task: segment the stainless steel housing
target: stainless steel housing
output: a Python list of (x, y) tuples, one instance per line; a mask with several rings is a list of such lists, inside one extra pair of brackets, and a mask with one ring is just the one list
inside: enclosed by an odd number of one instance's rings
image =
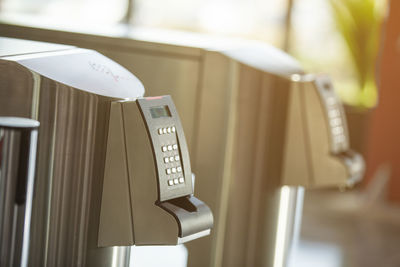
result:
[(123, 266), (127, 264), (126, 248), (97, 248), (98, 221), (103, 177), (103, 168), (110, 101), (117, 99), (133, 99), (143, 96), (144, 88), (138, 79), (121, 66), (94, 51), (65, 46), (54, 45), (1, 38), (0, 73), (0, 116), (15, 116), (37, 119), (41, 124), (38, 140), (38, 152), (36, 176), (35, 196), (33, 203), (31, 239), (34, 243), (30, 250), (29, 266)]

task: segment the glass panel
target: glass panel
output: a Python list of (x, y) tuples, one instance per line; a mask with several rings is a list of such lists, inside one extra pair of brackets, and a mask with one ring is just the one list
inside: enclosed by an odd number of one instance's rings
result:
[(179, 0), (163, 1), (157, 0), (135, 0), (134, 19), (134, 25), (186, 30), (243, 37), (268, 41), (273, 44), (280, 46), (283, 39), (283, 33), (287, 4), (287, 0)]
[(52, 20), (63, 21), (68, 21), (71, 23), (82, 21), (89, 24), (104, 23), (115, 23), (119, 21), (124, 17), (128, 4), (128, 0), (33, 0), (1, 0), (1, 12), (9, 16), (40, 16), (40, 19), (48, 20), (50, 24)]

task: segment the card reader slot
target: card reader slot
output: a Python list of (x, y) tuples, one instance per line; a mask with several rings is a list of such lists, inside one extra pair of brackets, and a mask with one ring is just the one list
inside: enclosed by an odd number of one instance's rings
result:
[(348, 186), (352, 186), (361, 180), (364, 174), (365, 170), (365, 163), (362, 156), (358, 153), (352, 150), (348, 150), (337, 154), (336, 155), (347, 167), (349, 174), (349, 176), (347, 184)]
[(178, 224), (179, 228), (179, 237), (185, 237), (208, 229), (212, 228), (213, 224), (213, 218), (212, 213), (208, 206), (203, 202), (193, 196), (186, 196), (183, 197), (156, 203), (160, 207), (172, 215), (173, 215)]
[(166, 201), (168, 202), (183, 209), (188, 212), (194, 212), (198, 211), (197, 207), (190, 201), (188, 201), (186, 197), (178, 197), (180, 198), (173, 199)]

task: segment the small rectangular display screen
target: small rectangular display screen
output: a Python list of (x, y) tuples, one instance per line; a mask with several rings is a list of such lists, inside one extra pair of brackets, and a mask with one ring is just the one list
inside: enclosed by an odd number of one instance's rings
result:
[(151, 108), (150, 107), (150, 111), (152, 118), (169, 117), (171, 117), (171, 114), (168, 108), (168, 106), (160, 106)]

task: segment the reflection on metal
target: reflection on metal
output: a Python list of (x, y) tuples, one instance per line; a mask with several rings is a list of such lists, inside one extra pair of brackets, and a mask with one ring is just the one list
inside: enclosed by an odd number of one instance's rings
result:
[(111, 267), (128, 266), (129, 266), (130, 254), (130, 247), (122, 247), (114, 246), (112, 252), (112, 263)]
[(296, 202), (296, 207), (294, 220), (293, 226), (292, 241), (289, 248), (288, 249), (288, 254), (286, 260), (286, 265), (290, 267), (290, 263), (297, 251), (299, 246), (300, 234), (302, 220), (303, 208), (304, 198), (304, 194), (305, 190), (304, 187), (298, 187), (297, 191)]
[(278, 213), (277, 230), (276, 234), (273, 267), (283, 267), (287, 265), (287, 261), (289, 256), (295, 248), (298, 242), (299, 234), (301, 223), (302, 212), (304, 193), (304, 187), (297, 187), (283, 186), (280, 191), (279, 208)]
[(113, 249), (112, 256), (112, 267), (117, 267), (118, 265), (118, 257), (119, 251), (118, 247), (114, 247)]
[(287, 237), (288, 219), (289, 206), (290, 194), (290, 187), (284, 186), (281, 190), (279, 208), (279, 213), (278, 218), (276, 240), (274, 258), (274, 267), (283, 267), (284, 260), (285, 254), (285, 245)]
[(31, 132), (29, 148), (29, 157), (27, 177), (27, 183), (25, 215), (23, 237), (23, 242), (21, 262), (21, 266), (28, 266), (29, 247), (30, 241), (30, 229), (32, 210), (32, 206), (34, 190), (35, 171), (36, 159), (36, 155), (38, 131), (35, 130)]

